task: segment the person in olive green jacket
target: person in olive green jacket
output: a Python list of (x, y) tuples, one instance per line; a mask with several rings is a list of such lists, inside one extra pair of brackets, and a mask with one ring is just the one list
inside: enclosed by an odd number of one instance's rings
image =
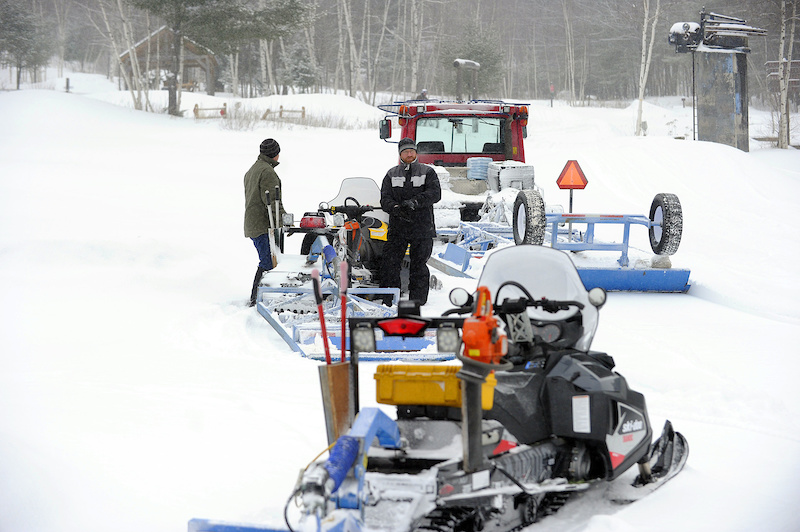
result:
[[(284, 211), (281, 199), (281, 182), (275, 170), (278, 163), (280, 148), (279, 144), (273, 139), (269, 138), (263, 141), (260, 146), (260, 153), (256, 161), (244, 176), (245, 200), (244, 233), (246, 238), (251, 238), (256, 248), (259, 258), (258, 268), (253, 283), (250, 301), (250, 306), (255, 306), (258, 287), (264, 273), (273, 268), (273, 263), (269, 235), (274, 224), (279, 227)], [(277, 199), (280, 211), (276, 213), (274, 207)], [(270, 219), (270, 208), (272, 212), (272, 223)]]

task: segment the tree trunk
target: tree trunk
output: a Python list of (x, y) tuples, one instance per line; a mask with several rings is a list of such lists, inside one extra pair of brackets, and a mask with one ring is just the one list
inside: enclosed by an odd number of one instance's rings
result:
[(644, 14), (642, 30), (642, 43), (638, 97), (638, 105), (636, 127), (635, 135), (640, 136), (644, 133), (642, 120), (643, 104), (652, 56), (653, 46), (655, 39), (655, 33), (660, 11), (660, 0), (656, 0), (655, 12), (652, 19), (650, 34), (650, 41), (648, 46), (647, 26), (649, 20), (650, 0), (644, 0)]
[(259, 39), (258, 44), (259, 77), (260, 84), (266, 95), (270, 94), (269, 88), (269, 83), (267, 74), (266, 59), (266, 40), (262, 39)]
[(584, 50), (582, 63), (581, 76), (579, 82), (579, 92), (578, 101), (583, 105), (585, 105), (585, 98), (586, 100), (585, 90), (587, 77), (588, 65), (588, 54), (586, 41), (584, 41)]
[(420, 66), (420, 61), (422, 46), (422, 33), (424, 10), (422, 4), (424, 0), (411, 0), (411, 4), (412, 38), (410, 42), (411, 46), (411, 85), (410, 90), (413, 95), (418, 94), (421, 87), (418, 86), (418, 81)]
[[(148, 39), (144, 72), (142, 77), (142, 81), (145, 110), (148, 111), (154, 111), (153, 107), (149, 99), (149, 91), (151, 87), (149, 76), (151, 63), (151, 41)], [(146, 23), (147, 35), (151, 35), (150, 24), (150, 18), (149, 13), (146, 16)]]
[(575, 100), (575, 65), (574, 40), (569, 5), (570, 0), (563, 0), (562, 3), (565, 25), (566, 49), (566, 84), (569, 94), (569, 104), (574, 106)]
[[(787, 28), (788, 17), (787, 8), (788, 0), (781, 0), (781, 30), (779, 50), (779, 79), (780, 87), (778, 140), (777, 147), (781, 149), (787, 149), (790, 145), (789, 102), (788, 97), (792, 55), (795, 32), (797, 13), (797, 9), (796, 2), (792, 2), (793, 6), (793, 12), (791, 18), (791, 29)], [(787, 32), (791, 33), (788, 37), (789, 42), (787, 46)]]
[(400, 66), (400, 83), (402, 99), (405, 99), (406, 93), (408, 90), (407, 78), (408, 66), (406, 58), (407, 46), (406, 33), (408, 26), (407, 20), (408, 18), (408, 4), (405, 2), (398, 2), (398, 12), (402, 7), (402, 12), (399, 13), (398, 17), (400, 21), (400, 26), (398, 30), (401, 37), (400, 56), (399, 64)]
[(67, 32), (67, 20), (71, 3), (57, 0), (52, 0), (53, 10), (56, 17), (57, 43), (56, 47), (57, 57), (57, 67), (58, 77), (63, 77), (63, 72), (65, 60), (65, 47)]
[(377, 89), (377, 83), (378, 77), (377, 73), (387, 26), (390, 2), (386, 2), (384, 5), (384, 11), (383, 15), (380, 34), (372, 62), (370, 83), (369, 88), (370, 92), (369, 101), (370, 105), (375, 105)]
[[(313, 24), (308, 24), (303, 27), (305, 42), (310, 61), (315, 71), (318, 74), (316, 83), (319, 93), (323, 91), (321, 89), (327, 85), (327, 80), (321, 79), (319, 66), (316, 55), (315, 29)], [(308, 3), (308, 15), (311, 20), (315, 20), (318, 6), (317, 0), (313, 0)]]
[[(127, 88), (130, 92), (135, 109), (141, 110), (141, 99), (137, 95), (134, 89), (134, 84), (131, 78), (131, 73), (125, 67), (120, 58), (120, 47), (110, 22), (103, 1), (98, 3), (105, 27), (105, 31), (95, 24), (98, 30), (105, 35), (111, 45), (113, 53), (120, 71), (120, 75), (124, 80)], [(128, 49), (131, 56), (131, 65), (135, 63), (135, 58), (133, 54), (133, 50)]]
[[(394, 93), (397, 86), (397, 79), (398, 57), (398, 52), (399, 46), (394, 46), (394, 53), (392, 63), (392, 68), (391, 81), (390, 85), (392, 93), (390, 98), (392, 101), (396, 98)], [(397, 4), (397, 15), (396, 19), (402, 21), (401, 10), (402, 5), (399, 1)]]
[(185, 49), (184, 45), (183, 34), (181, 33), (180, 35), (178, 51), (178, 69), (177, 76), (176, 99), (176, 103), (175, 116), (182, 116), (180, 111), (182, 92), (182, 87), (184, 80), (183, 71), (184, 73), (185, 59)]
[(262, 73), (261, 74), (262, 83), (267, 91), (267, 95), (275, 94), (279, 92), (276, 79), (274, 73), (272, 58), (273, 41), (269, 41), (265, 39), (261, 39), (259, 42), (259, 59), (261, 66)]
[(346, 90), (350, 90), (346, 81), (348, 77), (344, 59), (345, 47), (345, 40), (344, 17), (342, 10), (342, 1), (337, 2), (337, 15), (338, 43), (336, 65), (334, 73), (334, 93), (338, 93), (340, 86), (340, 80), (342, 83), (341, 87)]
[(238, 67), (239, 55), (238, 51), (235, 53), (229, 54), (229, 61), (231, 66), (232, 88), (232, 93), (234, 97), (239, 97), (239, 71)]

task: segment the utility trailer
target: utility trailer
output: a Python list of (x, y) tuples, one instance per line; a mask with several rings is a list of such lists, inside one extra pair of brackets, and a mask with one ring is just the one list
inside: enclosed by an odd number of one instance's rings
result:
[[(653, 199), (649, 216), (630, 214), (603, 214), (545, 213), (542, 199), (535, 191), (523, 190), (518, 193), (514, 203), (511, 225), (494, 222), (462, 222), (457, 231), (450, 231), (445, 234), (449, 240), (443, 252), (432, 258), (431, 265), (450, 275), (472, 277), (470, 265), (485, 255), (491, 249), (512, 245), (545, 245), (565, 251), (612, 251), (621, 253), (614, 266), (598, 267), (576, 264), (578, 272), (587, 289), (598, 287), (611, 291), (660, 292), (685, 292), (689, 290), (689, 269), (672, 268), (668, 257), (677, 251), (682, 233), (682, 212), (679, 200), (674, 194), (659, 194)], [(647, 264), (630, 264), (629, 253), (630, 230), (635, 224), (648, 228), (651, 249), (657, 255)], [(617, 225), (622, 227), (622, 242), (606, 242), (594, 239), (596, 225)], [(576, 231), (576, 225), (585, 229)]]

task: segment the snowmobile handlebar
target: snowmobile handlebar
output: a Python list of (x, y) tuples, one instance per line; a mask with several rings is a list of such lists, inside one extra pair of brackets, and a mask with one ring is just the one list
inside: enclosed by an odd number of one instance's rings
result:
[(447, 316), (454, 314), (461, 315), (471, 313), (473, 309), (471, 305), (466, 305), (446, 310), (442, 315)]
[[(373, 206), (367, 205), (361, 205), (354, 197), (346, 197), (343, 205), (335, 206), (329, 206), (326, 204), (321, 204), (319, 210), (322, 212), (326, 212), (332, 214), (342, 213), (349, 219), (358, 219), (366, 213), (375, 209)], [(353, 204), (347, 204), (350, 200)]]
[[(528, 307), (539, 307), (546, 312), (551, 313), (555, 313), (562, 310), (567, 310), (571, 307), (576, 307), (582, 310), (585, 304), (572, 300), (551, 300), (544, 297), (538, 300), (532, 297), (526, 288), (516, 281), (506, 281), (499, 286), (495, 294), (494, 311), (501, 314), (519, 313), (523, 311)], [(505, 298), (502, 303), (498, 303), (500, 291), (506, 286), (513, 286), (522, 291), (525, 297), (513, 299)]]
[[(517, 314), (523, 312), (529, 307), (539, 307), (546, 312), (553, 313), (575, 307), (582, 310), (584, 306), (582, 302), (571, 300), (553, 300), (545, 298), (534, 299), (524, 286), (514, 281), (506, 281), (500, 285), (495, 294), (495, 299), (492, 309), (495, 314)], [(453, 293), (451, 293), (451, 302), (458, 306), (444, 312), (443, 316), (454, 315), (462, 315), (474, 312), (476, 301), (473, 295), (460, 288), (453, 291), (461, 291), (453, 300)], [(513, 286), (519, 289), (525, 295), (515, 299), (506, 298), (500, 303), (498, 294), (507, 285)]]
[(340, 206), (333, 206), (326, 209), (322, 209), (324, 212), (328, 212), (332, 214), (341, 213), (345, 214), (347, 218), (356, 219), (362, 216), (367, 212), (374, 210), (374, 207), (368, 205), (362, 206), (342, 205)]
[(539, 307), (546, 312), (551, 313), (555, 313), (562, 310), (567, 310), (571, 307), (576, 307), (579, 309), (584, 309), (584, 304), (580, 302), (571, 300), (550, 300), (545, 298), (531, 301), (526, 298), (510, 299), (506, 298), (501, 304), (495, 304), (494, 308), (497, 313), (504, 314), (510, 314), (519, 313), (528, 307)]

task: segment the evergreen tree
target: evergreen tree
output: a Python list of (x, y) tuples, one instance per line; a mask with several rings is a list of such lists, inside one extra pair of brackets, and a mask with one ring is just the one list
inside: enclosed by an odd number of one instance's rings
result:
[(50, 51), (44, 29), (30, 13), (17, 3), (10, 0), (0, 0), (0, 52), (3, 56), (3, 60), (17, 68), (16, 88), (20, 89), (22, 69), (26, 68), (34, 70), (47, 64)]
[(318, 70), (309, 56), (308, 51), (301, 43), (295, 43), (287, 48), (285, 52), (281, 54), (281, 60), (284, 66), (281, 72), (281, 76), (284, 82), (299, 89), (306, 94), (316, 84), (319, 78)]
[[(444, 43), (442, 55), (442, 72), (453, 72), (452, 76), (445, 76), (445, 91), (454, 95), (456, 91), (456, 72), (453, 66), (453, 61), (458, 58), (475, 61), (481, 65), (477, 76), (476, 89), (479, 97), (485, 97), (494, 98), (499, 96), (498, 92), (503, 74), (503, 50), (497, 32), (488, 30), (482, 31), (477, 21), (467, 25), (452, 41)], [(469, 96), (469, 75), (464, 78), (463, 96)]]
[(180, 47), (183, 37), (189, 37), (206, 46), (217, 54), (232, 54), (249, 41), (260, 39), (272, 39), (286, 34), (298, 25), (302, 19), (304, 10), (300, 0), (270, 0), (255, 8), (237, 0), (130, 0), (133, 5), (162, 18), (175, 33), (175, 41), (171, 51), (173, 58), (171, 71), (173, 84), (170, 88), (170, 114), (177, 114), (177, 104), (174, 100), (175, 82), (179, 77), (179, 61)]

